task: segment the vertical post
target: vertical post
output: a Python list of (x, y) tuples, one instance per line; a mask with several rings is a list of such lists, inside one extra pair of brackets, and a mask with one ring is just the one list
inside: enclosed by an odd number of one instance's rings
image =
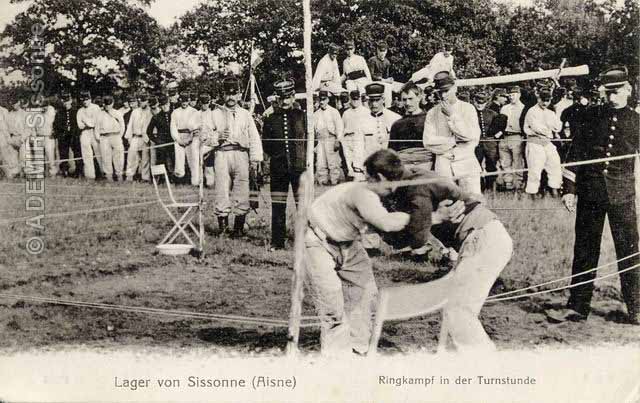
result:
[(310, 0), (303, 0), (304, 32), (305, 78), (307, 112), (307, 141), (306, 170), (300, 180), (300, 203), (296, 217), (294, 247), (295, 251), (294, 262), (294, 270), (292, 282), (291, 305), (287, 350), (287, 356), (295, 356), (298, 350), (298, 346), (302, 305), (304, 276), (305, 254), (304, 235), (306, 231), (307, 221), (306, 209), (310, 206), (314, 196), (314, 143), (313, 120), (313, 98), (311, 52), (311, 19)]
[(205, 173), (203, 149), (202, 138), (199, 145), (199, 159), (200, 171), (199, 194), (199, 203), (198, 207), (199, 221), (199, 247), (198, 254), (200, 259), (204, 259), (204, 230), (203, 213), (204, 203), (204, 179)]
[(309, 199), (308, 193), (312, 190), (312, 182), (308, 172), (304, 172), (301, 177), (299, 192), (300, 201), (297, 212), (295, 224), (294, 247), (294, 272), (292, 276), (291, 297), (291, 304), (288, 331), (288, 341), (286, 354), (291, 357), (297, 355), (299, 338), (302, 307), (302, 301), (304, 297), (304, 292), (303, 288), (304, 280), (305, 250), (305, 243), (304, 238), (307, 225), (307, 210)]
[[(313, 127), (313, 95), (312, 74), (311, 51), (311, 19), (310, 0), (303, 0), (304, 22), (304, 50), (306, 100), (307, 108), (307, 144), (306, 171), (312, 180), (315, 177), (314, 172), (314, 143), (315, 143)], [(313, 182), (311, 179), (310, 188), (313, 188)]]

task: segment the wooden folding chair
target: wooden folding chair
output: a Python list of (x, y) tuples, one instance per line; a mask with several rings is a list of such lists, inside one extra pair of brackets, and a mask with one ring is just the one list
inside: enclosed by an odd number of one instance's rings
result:
[[(422, 284), (400, 286), (380, 289), (372, 336), (367, 354), (373, 356), (377, 354), (377, 349), (384, 321), (407, 319), (426, 315), (443, 309), (447, 302), (448, 289), (450, 285), (451, 276), (448, 275), (437, 280)], [(438, 352), (442, 352), (446, 344), (448, 331), (442, 324), (440, 334)]]
[[(198, 202), (177, 202), (174, 197), (172, 192), (170, 183), (166, 169), (164, 165), (153, 165), (151, 170), (155, 192), (163, 208), (175, 224), (162, 240), (158, 246), (173, 244), (180, 234), (182, 235), (193, 248), (199, 248), (199, 244), (194, 242), (188, 234), (188, 229), (190, 229), (199, 237), (200, 233), (191, 221), (198, 216), (200, 205)], [(162, 198), (160, 194), (157, 177), (163, 176), (168, 191), (169, 199), (169, 203), (165, 202)], [(182, 210), (182, 214), (178, 220), (176, 217)], [(176, 214), (172, 213), (171, 209), (175, 210)]]

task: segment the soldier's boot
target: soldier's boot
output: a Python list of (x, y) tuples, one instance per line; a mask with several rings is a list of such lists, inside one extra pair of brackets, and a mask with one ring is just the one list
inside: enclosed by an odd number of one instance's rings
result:
[(246, 215), (237, 215), (234, 220), (234, 228), (231, 234), (231, 238), (240, 238), (244, 236), (245, 235), (244, 228), (245, 223), (246, 219)]
[(226, 216), (224, 217), (218, 217), (218, 235), (221, 236), (227, 231), (228, 227), (228, 217)]
[(553, 198), (557, 198), (559, 197), (559, 193), (558, 189), (551, 188), (550, 193), (552, 197)]

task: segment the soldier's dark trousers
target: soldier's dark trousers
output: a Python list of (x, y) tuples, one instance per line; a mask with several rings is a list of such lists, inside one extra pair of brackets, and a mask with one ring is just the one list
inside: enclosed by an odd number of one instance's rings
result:
[[(498, 146), (498, 141), (494, 142), (484, 142), (478, 145), (475, 149), (475, 154), (480, 164), (485, 163), (485, 171), (489, 173), (497, 171), (497, 164), (499, 159)], [(492, 189), (497, 176), (492, 176), (481, 177), (481, 182), (482, 190), (488, 189)]]
[[(597, 267), (600, 254), (600, 248), (605, 216), (608, 216), (609, 222), (618, 260), (638, 252), (638, 233), (635, 204), (634, 200), (621, 204), (613, 205), (606, 202), (583, 201), (579, 196), (576, 214), (574, 256), (572, 274), (576, 275), (592, 268)], [(620, 274), (622, 296), (630, 315), (640, 313), (640, 269), (636, 268)], [(594, 287), (594, 283), (587, 283), (570, 289), (570, 297), (568, 303), (568, 307), (588, 316)], [(637, 265), (640, 260), (637, 254), (618, 263), (618, 271)], [(597, 276), (596, 271), (572, 277), (572, 285), (585, 281), (592, 280)]]
[[(83, 174), (83, 164), (81, 150), (80, 139), (78, 136), (74, 137), (67, 136), (63, 136), (58, 139), (58, 147), (59, 151), (60, 159), (65, 160), (69, 159), (69, 151), (72, 150), (74, 157), (78, 160), (75, 160), (75, 174)], [(63, 161), (60, 165), (60, 171), (68, 174), (69, 170), (69, 161)]]
[(271, 178), (270, 187), (272, 203), (272, 218), (271, 222), (272, 234), (271, 246), (278, 248), (284, 248), (287, 231), (286, 228), (286, 211), (289, 185), (291, 184), (296, 204), (298, 203), (298, 191), (300, 180), (300, 173), (289, 172), (281, 166), (275, 165), (273, 160), (271, 163)]

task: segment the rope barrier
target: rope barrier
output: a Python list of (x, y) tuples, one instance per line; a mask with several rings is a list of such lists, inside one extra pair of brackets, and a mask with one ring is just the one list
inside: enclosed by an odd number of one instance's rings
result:
[[(122, 205), (108, 207), (89, 210), (73, 211), (49, 214), (42, 214), (42, 219), (57, 218), (66, 217), (76, 215), (97, 213), (100, 212), (105, 212), (132, 207), (140, 207), (148, 205), (160, 203), (157, 199), (154, 201), (145, 202), (139, 203), (134, 203)], [(6, 220), (0, 220), (0, 225), (4, 224), (8, 224), (18, 222), (34, 219), (34, 216), (27, 216), (14, 219)]]
[[(390, 181), (382, 183), (372, 183), (371, 186), (379, 186), (386, 187), (390, 184), (399, 187), (422, 185), (436, 182), (442, 179), (440, 178), (426, 178), (424, 179), (401, 180), (395, 181)], [(561, 167), (573, 167), (620, 160), (632, 158), (636, 158), (639, 154), (635, 153), (621, 156), (610, 157), (587, 160), (561, 164)], [(478, 174), (473, 174), (454, 176), (447, 178), (454, 181), (467, 178), (497, 176), (501, 175), (528, 172), (530, 168), (525, 168), (521, 169), (515, 169), (506, 171), (502, 170), (491, 172), (485, 172)]]
[(517, 299), (559, 291), (572, 288), (594, 282), (598, 280), (608, 278), (632, 270), (637, 269), (640, 265), (639, 263), (630, 267), (605, 275), (595, 278), (591, 280), (587, 280), (577, 283), (566, 286), (554, 288), (555, 289), (544, 290), (532, 293), (521, 295), (491, 299), (491, 300), (486, 302), (492, 302), (505, 301)]
[[(78, 161), (82, 161), (83, 157), (75, 157), (73, 158), (37, 161), (35, 165), (56, 163)], [(262, 139), (262, 143), (277, 142), (307, 142), (307, 139), (292, 138), (288, 139)], [(418, 139), (387, 139), (388, 143), (411, 143), (413, 142), (422, 144), (424, 140)], [(175, 142), (166, 143), (157, 145), (142, 147), (136, 151), (143, 151), (166, 147), (175, 145)], [(494, 139), (484, 138), (486, 139), (479, 139), (478, 142), (499, 142), (505, 139), (502, 138)], [(348, 143), (363, 142), (363, 140), (353, 139), (343, 139), (339, 141), (343, 143)], [(572, 139), (561, 139), (548, 139), (552, 142), (572, 142)], [(319, 139), (318, 142), (326, 141), (325, 142), (331, 141), (332, 142), (337, 141), (337, 139)], [(525, 142), (529, 142), (532, 140), (525, 138), (523, 138), (518, 141)], [(0, 164), (0, 168), (10, 167), (10, 164)], [(101, 158), (101, 156), (94, 155), (93, 159), (96, 160)], [(124, 154), (126, 155), (130, 153), (130, 151), (125, 149)]]
[(107, 310), (121, 311), (137, 313), (144, 313), (170, 316), (187, 317), (199, 319), (206, 319), (250, 324), (265, 325), (284, 327), (288, 326), (288, 321), (284, 320), (269, 318), (259, 318), (235, 315), (231, 315), (215, 314), (192, 312), (177, 310), (171, 310), (134, 306), (78, 301), (20, 295), (0, 293), (0, 298), (22, 300), (60, 305), (93, 308)]
[[(53, 163), (69, 162), (76, 161), (80, 161), (84, 159), (81, 157), (76, 157), (72, 158), (52, 160), (36, 160), (38, 161), (30, 160), (32, 165), (36, 166), (41, 165), (45, 165)], [(170, 146), (175, 144), (175, 142), (167, 143), (158, 145), (143, 147), (136, 151), (141, 151), (155, 149)], [(95, 160), (101, 159), (101, 156), (95, 154), (93, 158)], [(4, 168), (12, 165), (6, 164), (1, 164), (0, 168)], [(123, 152), (126, 155), (130, 152), (127, 150)]]
[(602, 265), (588, 270), (580, 273), (552, 280), (539, 284), (503, 293), (494, 295), (487, 298), (487, 300), (491, 300), (495, 299), (509, 295), (515, 294), (537, 288), (547, 285), (566, 280), (586, 274), (613, 265), (636, 256), (640, 255), (640, 251), (630, 255), (614, 261)]

